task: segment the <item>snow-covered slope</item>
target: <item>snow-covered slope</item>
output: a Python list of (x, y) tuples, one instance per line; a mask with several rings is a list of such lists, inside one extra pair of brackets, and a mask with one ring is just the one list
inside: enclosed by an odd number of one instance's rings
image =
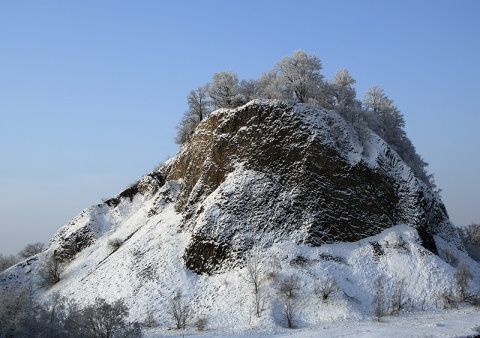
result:
[[(354, 129), (336, 113), (303, 105), (272, 101), (254, 101), (237, 109), (216, 111), (200, 124), (189, 143), (183, 146), (179, 153), (157, 170), (146, 175), (118, 196), (83, 211), (55, 234), (45, 252), (5, 271), (0, 276), (0, 288), (11, 288), (28, 281), (38, 282), (38, 264), (45, 256), (53, 255), (65, 262), (66, 269), (59, 282), (49, 289), (37, 286), (37, 296), (46, 301), (54, 291), (88, 305), (100, 296), (110, 300), (124, 298), (130, 307), (132, 319), (143, 320), (151, 312), (160, 323), (159, 333), (174, 325), (167, 309), (174, 294), (179, 289), (189, 301), (195, 318), (206, 317), (210, 328), (231, 332), (253, 328), (271, 331), (283, 326), (282, 303), (278, 289), (283, 280), (296, 275), (300, 286), (296, 325), (307, 326), (342, 320), (360, 320), (374, 316), (375, 280), (380, 277), (386, 308), (396, 289), (402, 286), (402, 310), (422, 310), (443, 307), (443, 295), (455, 289), (454, 268), (434, 253), (446, 259), (446, 253), (466, 262), (474, 275), (471, 288), (480, 283), (479, 266), (465, 254), (440, 198), (415, 177), (410, 169), (383, 141), (373, 134), (362, 144)], [(252, 311), (253, 298), (245, 264), (253, 255), (259, 260), (262, 279), (261, 290), (266, 303), (261, 317), (257, 318)], [(339, 287), (332, 299), (325, 302), (317, 296), (319, 285), (327, 277)], [(122, 244), (117, 248), (110, 244), (114, 239)]]

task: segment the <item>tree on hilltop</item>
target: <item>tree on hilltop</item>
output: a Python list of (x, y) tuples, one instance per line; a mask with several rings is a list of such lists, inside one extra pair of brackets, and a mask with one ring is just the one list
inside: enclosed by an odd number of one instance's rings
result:
[(278, 62), (275, 68), (277, 72), (280, 82), (288, 90), (294, 94), (298, 101), (302, 103), (306, 102), (321, 85), (323, 77), (320, 73), (322, 66), (320, 59), (315, 55), (308, 55), (304, 50), (296, 50), (292, 57), (287, 56)]

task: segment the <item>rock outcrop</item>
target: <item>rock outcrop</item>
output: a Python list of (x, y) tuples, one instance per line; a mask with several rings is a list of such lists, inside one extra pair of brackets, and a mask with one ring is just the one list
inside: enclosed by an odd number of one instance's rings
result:
[(210, 273), (222, 267), (238, 263), (252, 247), (265, 246), (280, 239), (290, 238), (296, 242), (317, 246), (322, 244), (357, 240), (376, 234), (396, 224), (406, 224), (417, 229), (422, 238), (425, 247), (436, 252), (433, 236), (437, 234), (461, 246), (450, 222), (445, 208), (439, 197), (414, 175), (412, 171), (388, 145), (372, 132), (368, 141), (360, 142), (355, 130), (337, 113), (300, 104), (258, 100), (236, 109), (216, 111), (198, 126), (190, 141), (184, 145), (176, 157), (159, 170), (165, 180), (183, 180), (175, 209), (184, 215), (183, 230), (193, 234), (184, 254), (186, 265), (196, 273)]

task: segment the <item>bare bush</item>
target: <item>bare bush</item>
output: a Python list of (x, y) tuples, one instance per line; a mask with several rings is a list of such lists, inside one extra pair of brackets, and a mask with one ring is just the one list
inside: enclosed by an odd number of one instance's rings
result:
[(177, 290), (171, 300), (169, 305), (168, 312), (173, 318), (175, 322), (176, 329), (185, 329), (187, 324), (190, 319), (191, 315), (191, 310), (190, 301), (184, 296), (180, 290)]
[(64, 270), (64, 266), (56, 256), (52, 254), (43, 256), (39, 264), (39, 268), (38, 272), (43, 284), (47, 286), (51, 286), (59, 282), (61, 278), (61, 274), (62, 274)]
[(205, 330), (208, 323), (208, 319), (207, 316), (203, 315), (202, 315), (196, 320), (195, 325), (198, 331), (203, 331)]
[(157, 327), (159, 324), (156, 318), (154, 316), (152, 311), (148, 312), (147, 316), (144, 320), (142, 324), (144, 327), (151, 328)]
[(456, 306), (456, 302), (454, 294), (451, 289), (447, 289), (440, 295), (440, 299), (442, 300), (443, 305), (443, 309), (446, 309), (451, 308)]
[(265, 279), (264, 275), (262, 271), (261, 266), (260, 260), (257, 256), (252, 256), (247, 262), (247, 273), (246, 280), (251, 286), (251, 290), (253, 298), (253, 312), (257, 317), (261, 317), (262, 313), (264, 310), (266, 301), (264, 293), (263, 286)]
[(123, 243), (123, 241), (119, 238), (110, 238), (108, 242), (108, 246), (111, 250), (113, 252), (117, 251)]
[(444, 260), (452, 266), (455, 267), (457, 267), (459, 262), (458, 257), (453, 254), (449, 248), (445, 248), (444, 253)]
[(468, 285), (468, 280), (473, 278), (472, 274), (468, 268), (466, 262), (462, 261), (458, 266), (455, 275), (456, 282), (459, 299), (460, 301), (464, 301), (466, 297), (466, 292)]
[(334, 296), (334, 295), (338, 290), (337, 284), (334, 278), (324, 278), (319, 280), (318, 280), (315, 286), (314, 293), (323, 301), (321, 302), (326, 302)]

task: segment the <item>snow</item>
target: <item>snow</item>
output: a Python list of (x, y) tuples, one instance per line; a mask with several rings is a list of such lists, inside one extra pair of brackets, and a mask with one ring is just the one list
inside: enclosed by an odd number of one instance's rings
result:
[(253, 332), (248, 330), (241, 332), (220, 332), (216, 330), (206, 330), (206, 332), (199, 332), (193, 330), (161, 332), (155, 329), (147, 330), (145, 334), (145, 338), (166, 337), (185, 337), (204, 338), (213, 337), (236, 338), (264, 337), (279, 338), (283, 337), (298, 338), (315, 338), (326, 337), (330, 338), (341, 337), (376, 338), (393, 337), (400, 338), (423, 337), (459, 337), (476, 336), (480, 334), (480, 312), (476, 309), (468, 308), (450, 310), (426, 312), (389, 317), (378, 321), (365, 320), (361, 321), (341, 321), (333, 324), (329, 323), (312, 327), (297, 329), (278, 329), (274, 331), (263, 331)]
[[(68, 265), (59, 283), (47, 290), (40, 287), (35, 291), (40, 300), (47, 302), (52, 294), (57, 292), (87, 306), (101, 296), (110, 302), (123, 297), (130, 308), (130, 319), (142, 321), (151, 313), (159, 323), (159, 327), (147, 330), (146, 337), (177, 337), (191, 335), (195, 337), (358, 337), (464, 336), (478, 334), (480, 310), (468, 307), (445, 310), (442, 295), (455, 289), (454, 267), (445, 261), (446, 249), (467, 264), (474, 277), (468, 286), (476, 291), (480, 284), (480, 266), (459, 249), (458, 243), (446, 242), (447, 235), (435, 237), (440, 257), (422, 248), (416, 229), (404, 224), (399, 224), (377, 235), (351, 243), (324, 244), (318, 247), (300, 245), (305, 235), (303, 228), (275, 238), (267, 232), (261, 235), (253, 229), (255, 225), (232, 214), (223, 213), (217, 202), (239, 192), (252, 199), (269, 199), (269, 191), (277, 182), (270, 174), (244, 168), (241, 162), (237, 164), (216, 189), (199, 204), (197, 223), (187, 229), (188, 224), (176, 210), (173, 202), (181, 189), (181, 181), (167, 181), (159, 190), (120, 199), (120, 204), (111, 207), (102, 204), (86, 209), (55, 234), (46, 253), (50, 254), (60, 248), (62, 241), (84, 230), (93, 236), (93, 244), (78, 252)], [(227, 234), (231, 226), (240, 226), (247, 231), (234, 238), (239, 243), (252, 242), (251, 252), (259, 258), (264, 279), (261, 290), (268, 302), (260, 319), (252, 314), (252, 289), (247, 280), (247, 271), (242, 262), (209, 276), (195, 274), (186, 268), (182, 257), (191, 237), (196, 235), (196, 229), (210, 219), (216, 234)], [(362, 160), (370, 167), (377, 167), (379, 159), (386, 161), (395, 178), (412, 191), (420, 184), (406, 165), (395, 156), (387, 156), (385, 143), (373, 136), (363, 149), (350, 135), (354, 132), (337, 113), (323, 110), (312, 111), (305, 105), (296, 105), (296, 113), (311, 127), (312, 137), (321, 137), (332, 144), (352, 165)], [(282, 314), (282, 305), (278, 287), (282, 280), (292, 275), (297, 276), (301, 285), (295, 331), (286, 329)], [(385, 301), (391, 299), (400, 281), (405, 281), (401, 312), (377, 321), (374, 313), (375, 289), (373, 281), (382, 275)], [(186, 331), (171, 330), (174, 322), (168, 313), (169, 301), (178, 289), (190, 302), (194, 316)], [(27, 282), (37, 269), (39, 255), (17, 265), (0, 274), (0, 288)], [(334, 279), (339, 289), (331, 300), (324, 302), (315, 293), (318, 282), (326, 278)], [(196, 332), (193, 322), (202, 315), (208, 319), (207, 332)], [(283, 191), (277, 197), (278, 205), (289, 204), (295, 195), (293, 191)], [(400, 196), (405, 200), (405, 214), (416, 215), (416, 205), (409, 205), (409, 196)], [(122, 244), (115, 252), (107, 243), (112, 239), (120, 239)], [(236, 110), (219, 110), (211, 115), (234, 114)], [(339, 142), (335, 143), (330, 136), (334, 128)], [(309, 220), (307, 216), (304, 221), (306, 228)], [(238, 132), (248, 132), (247, 127)]]

